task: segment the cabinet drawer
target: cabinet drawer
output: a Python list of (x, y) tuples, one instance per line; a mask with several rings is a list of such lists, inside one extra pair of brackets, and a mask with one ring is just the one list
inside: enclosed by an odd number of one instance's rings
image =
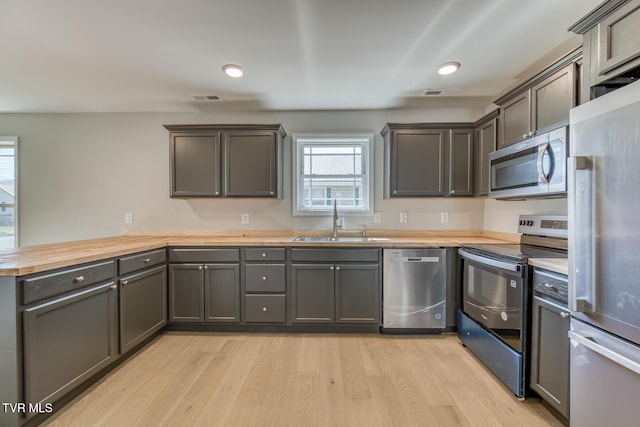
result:
[(169, 261), (172, 263), (202, 263), (225, 262), (239, 262), (239, 249), (169, 249)]
[(271, 248), (267, 249), (259, 248), (253, 248), (251, 249), (245, 249), (245, 256), (247, 262), (255, 261), (259, 262), (276, 261), (285, 261), (285, 248)]
[(160, 250), (152, 251), (136, 254), (118, 259), (118, 267), (119, 275), (122, 275), (166, 262), (166, 252), (165, 248)]
[(285, 264), (247, 264), (245, 270), (245, 275), (246, 279), (245, 284), (245, 292), (285, 292), (286, 288), (285, 283)]
[(245, 322), (270, 323), (284, 323), (286, 320), (286, 302), (285, 295), (246, 295), (245, 300)]
[(292, 261), (315, 262), (379, 262), (379, 249), (374, 249), (357, 248), (355, 249), (341, 249), (337, 248), (317, 249), (293, 248), (291, 254)]
[(24, 290), (23, 299), (24, 305), (50, 297), (86, 287), (104, 281), (112, 280), (114, 275), (114, 261), (106, 261), (99, 263), (93, 264), (77, 268), (64, 270), (54, 273), (35, 276), (22, 280), (22, 285)]

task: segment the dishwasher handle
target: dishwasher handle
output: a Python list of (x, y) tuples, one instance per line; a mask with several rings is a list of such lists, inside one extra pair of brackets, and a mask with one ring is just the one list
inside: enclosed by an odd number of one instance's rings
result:
[(440, 257), (436, 256), (426, 257), (415, 257), (407, 256), (409, 257), (397, 256), (399, 257), (394, 257), (393, 256), (392, 261), (400, 262), (425, 263), (439, 263), (440, 261)]

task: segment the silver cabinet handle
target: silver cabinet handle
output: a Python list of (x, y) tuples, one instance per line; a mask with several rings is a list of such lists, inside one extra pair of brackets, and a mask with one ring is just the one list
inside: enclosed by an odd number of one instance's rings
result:
[(329, 268), (330, 270), (334, 270), (334, 266), (330, 266)]
[(203, 269), (203, 266), (198, 266), (198, 269), (201, 270)]
[(124, 287), (125, 286), (128, 284), (128, 280), (122, 280), (121, 283)]
[(267, 276), (262, 276), (262, 280), (265, 281), (267, 280)]
[(267, 256), (267, 255), (268, 254), (263, 252), (261, 255), (263, 258)]
[(566, 312), (561, 312), (560, 314), (561, 318), (565, 319), (570, 317), (570, 314)]
[(338, 266), (337, 265), (335, 269), (337, 270), (340, 270), (340, 267)]
[(151, 259), (150, 258), (146, 258), (145, 260), (144, 258), (144, 263), (150, 263), (151, 261)]
[(110, 289), (115, 290), (117, 289), (117, 285), (115, 284), (114, 284), (110, 286)]
[(204, 267), (204, 270), (208, 270), (208, 266), (206, 264)]
[(84, 281), (85, 280), (84, 276), (80, 275), (82, 276), (78, 276), (73, 279), (73, 282), (76, 283), (80, 283)]
[(527, 138), (527, 133), (524, 133), (522, 137), (523, 138)]
[(267, 307), (263, 307), (262, 310), (263, 312), (267, 312)]

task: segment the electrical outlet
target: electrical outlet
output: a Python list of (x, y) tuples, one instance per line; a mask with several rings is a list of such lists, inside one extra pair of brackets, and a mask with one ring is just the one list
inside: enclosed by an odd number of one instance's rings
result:
[(402, 223), (406, 224), (408, 221), (408, 216), (407, 212), (400, 212), (400, 223)]
[(246, 225), (247, 223), (248, 225), (250, 221), (249, 218), (249, 214), (247, 213), (242, 213), (241, 216), (241, 224)]
[(126, 213), (125, 214), (125, 224), (133, 224), (134, 222), (133, 213), (129, 212), (128, 212)]
[(445, 224), (449, 223), (449, 212), (441, 212), (441, 223)]
[(374, 212), (374, 223), (381, 223), (382, 218), (381, 217), (381, 212)]

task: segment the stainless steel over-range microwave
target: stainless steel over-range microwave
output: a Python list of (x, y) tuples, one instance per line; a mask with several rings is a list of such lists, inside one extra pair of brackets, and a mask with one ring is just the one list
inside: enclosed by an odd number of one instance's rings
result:
[(490, 186), (489, 197), (499, 199), (518, 199), (554, 197), (566, 197), (567, 186), (568, 127), (565, 126), (518, 143), (495, 151), (489, 155), (490, 169)]

